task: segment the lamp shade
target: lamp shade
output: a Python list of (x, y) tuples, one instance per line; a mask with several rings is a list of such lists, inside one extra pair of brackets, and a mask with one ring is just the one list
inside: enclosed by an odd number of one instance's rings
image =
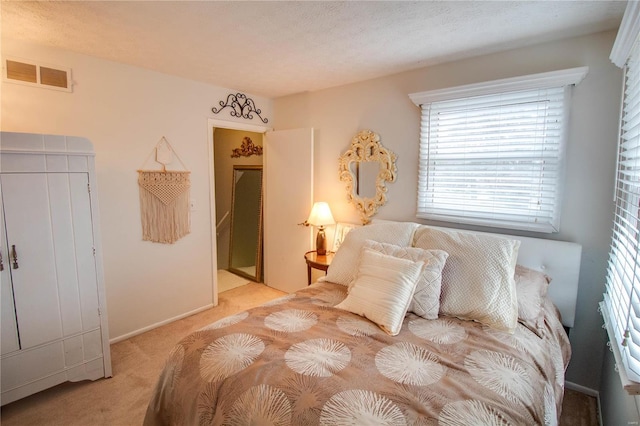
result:
[(313, 226), (321, 227), (336, 224), (328, 204), (325, 202), (315, 202), (310, 214), (306, 222)]

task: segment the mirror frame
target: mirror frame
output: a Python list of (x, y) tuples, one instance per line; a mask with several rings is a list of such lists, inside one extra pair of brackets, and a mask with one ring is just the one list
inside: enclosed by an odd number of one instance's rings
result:
[[(386, 192), (386, 182), (394, 182), (396, 178), (396, 154), (382, 146), (379, 135), (369, 130), (362, 130), (352, 138), (350, 148), (339, 157), (339, 178), (346, 183), (347, 199), (354, 204), (360, 214), (362, 223), (366, 224), (370, 222), (372, 216), (376, 214), (379, 207), (384, 205), (387, 201)], [(380, 167), (375, 183), (376, 193), (374, 197), (361, 197), (355, 193), (357, 178), (351, 169), (350, 164), (354, 162), (358, 164), (365, 161), (378, 163)]]
[[(264, 194), (263, 181), (264, 177), (262, 165), (234, 165), (233, 169), (232, 192), (229, 245), (229, 263), (228, 270), (233, 273), (257, 282), (262, 282), (262, 259), (263, 237), (263, 192)], [(234, 226), (236, 194), (236, 171), (249, 170), (260, 171), (261, 177), (261, 182), (259, 206), (258, 217), (258, 229), (257, 244), (255, 256), (255, 276), (237, 268), (233, 267)]]

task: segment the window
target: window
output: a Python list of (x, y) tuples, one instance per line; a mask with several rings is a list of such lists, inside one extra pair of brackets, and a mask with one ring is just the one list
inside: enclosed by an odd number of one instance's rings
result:
[(640, 383), (630, 383), (640, 381), (640, 249), (640, 105), (640, 46), (637, 40), (632, 49), (625, 69), (624, 92), (617, 162), (617, 170), (614, 200), (614, 225), (608, 263), (605, 294), (601, 307), (618, 368), (626, 388), (631, 392), (640, 392)]
[(558, 232), (564, 157), (563, 157), (569, 85), (576, 84), (585, 76), (588, 68), (579, 68), (447, 89), (411, 94), (411, 99), (422, 109), (418, 184), (417, 217), (428, 219), (543, 232)]

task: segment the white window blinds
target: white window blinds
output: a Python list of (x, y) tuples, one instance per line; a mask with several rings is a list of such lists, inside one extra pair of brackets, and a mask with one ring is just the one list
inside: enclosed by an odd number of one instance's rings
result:
[[(640, 261), (639, 257), (640, 231), (640, 89), (640, 48), (636, 41), (626, 66), (624, 96), (619, 146), (618, 151), (613, 234), (609, 256), (605, 295), (602, 309), (612, 345), (617, 357), (618, 368), (623, 368), (629, 380), (640, 383)], [(636, 391), (640, 385), (635, 384)]]
[(587, 73), (587, 67), (580, 68), (410, 95), (422, 109), (417, 205), (417, 216), (427, 219), (542, 232), (558, 232), (560, 213), (560, 201), (563, 176), (565, 129), (567, 121), (568, 85), (578, 83)]

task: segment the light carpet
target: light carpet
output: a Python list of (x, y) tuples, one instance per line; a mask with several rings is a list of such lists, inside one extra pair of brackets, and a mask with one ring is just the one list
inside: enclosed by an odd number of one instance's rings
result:
[[(0, 417), (1, 426), (28, 425), (59, 425), (72, 426), (101, 425), (118, 426), (141, 425), (143, 420), (147, 405), (160, 372), (171, 349), (184, 336), (223, 317), (248, 309), (287, 294), (258, 283), (251, 283), (219, 294), (219, 306), (139, 335), (111, 346), (113, 377), (92, 382), (66, 383), (15, 402), (1, 408)], [(598, 426), (595, 398), (566, 389), (560, 426)]]

